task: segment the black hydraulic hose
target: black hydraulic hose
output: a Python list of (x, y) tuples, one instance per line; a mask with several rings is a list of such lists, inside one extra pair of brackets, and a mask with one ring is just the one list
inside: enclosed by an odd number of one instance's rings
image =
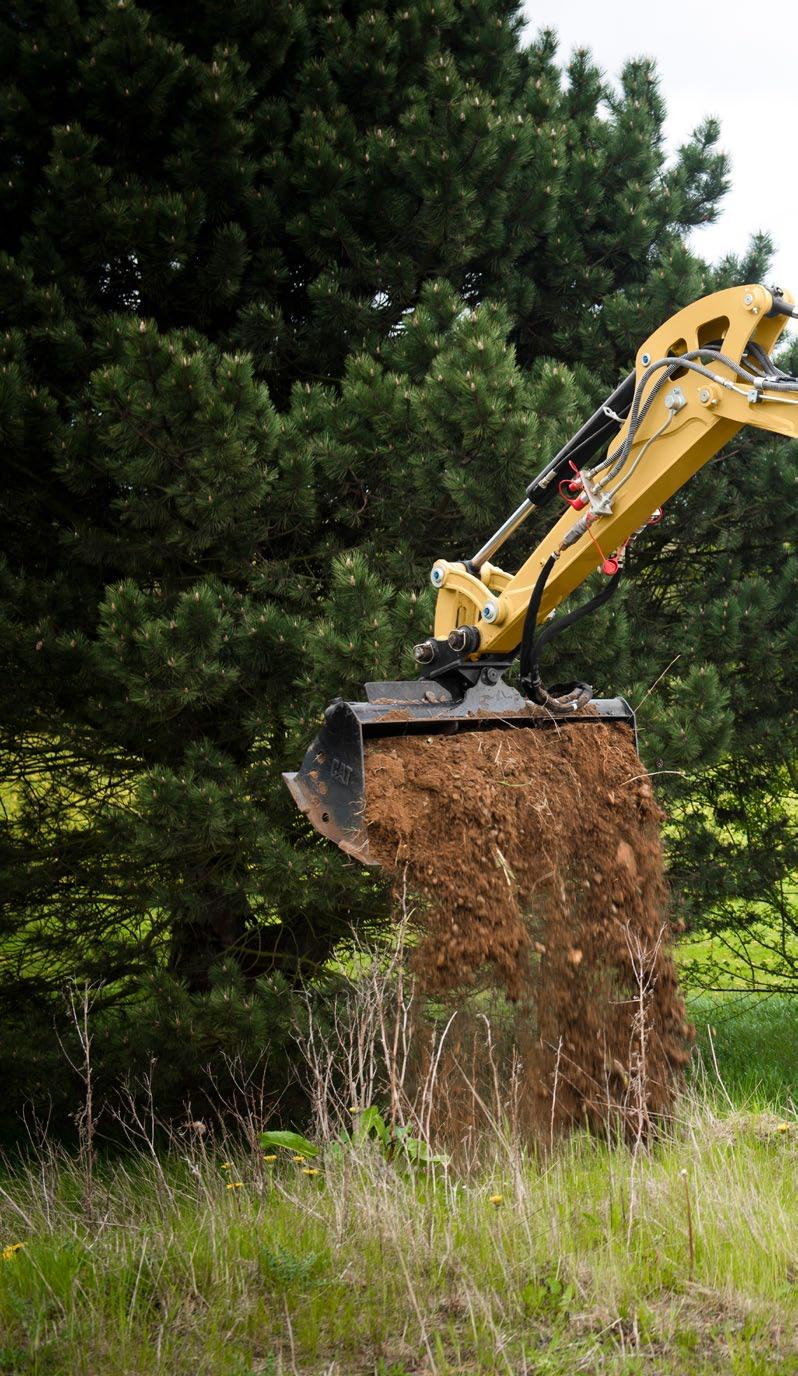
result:
[(527, 677), (528, 669), (532, 661), (538, 611), (547, 580), (557, 559), (557, 555), (552, 554), (545, 563), (534, 586), (528, 605), (525, 617), (520, 648), (520, 672), (522, 681)]
[(534, 643), (533, 652), (536, 660), (543, 647), (564, 630), (608, 601), (616, 590), (624, 570), (619, 567), (616, 573), (612, 575), (603, 589), (586, 603), (579, 607), (554, 619), (546, 625)]
[(539, 655), (545, 645), (566, 629), (597, 609), (610, 599), (617, 589), (623, 571), (620, 567), (602, 590), (581, 606), (556, 618), (545, 627), (536, 639), (535, 634), (537, 615), (545, 584), (555, 561), (553, 555), (544, 566), (533, 590), (525, 619), (521, 650), (520, 673), (521, 685), (533, 702), (551, 708), (568, 708), (575, 710), (585, 705), (591, 699), (593, 690), (588, 684), (581, 682), (575, 683), (561, 695), (551, 694), (542, 683), (539, 667)]

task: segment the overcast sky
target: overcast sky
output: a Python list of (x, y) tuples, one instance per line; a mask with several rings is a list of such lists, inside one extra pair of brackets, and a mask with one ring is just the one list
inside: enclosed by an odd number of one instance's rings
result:
[(560, 38), (560, 60), (565, 62), (575, 46), (587, 46), (606, 75), (616, 76), (627, 58), (645, 55), (655, 58), (668, 114), (666, 129), (669, 149), (675, 149), (707, 114), (717, 116), (721, 125), (721, 147), (731, 155), (731, 185), (717, 223), (693, 234), (693, 248), (710, 261), (744, 249), (753, 231), (765, 230), (777, 246), (770, 281), (790, 289), (798, 299), (798, 139), (798, 0), (776, 0), (755, 4), (729, 0), (714, 4), (646, 5), (639, 0), (525, 0), (529, 37), (543, 27), (555, 28)]

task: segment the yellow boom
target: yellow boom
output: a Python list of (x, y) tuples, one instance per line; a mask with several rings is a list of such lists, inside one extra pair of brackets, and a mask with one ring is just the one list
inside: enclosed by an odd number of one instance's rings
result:
[[(486, 655), (511, 654), (519, 645), (534, 585), (550, 555), (557, 559), (545, 584), (536, 619), (540, 623), (608, 558), (621, 558), (624, 545), (681, 486), (706, 463), (747, 423), (790, 438), (798, 438), (798, 381), (790, 389), (768, 359), (793, 310), (793, 298), (756, 284), (721, 291), (690, 304), (659, 327), (638, 351), (634, 376), (634, 402), (605, 459), (581, 471), (573, 464), (562, 495), (578, 507), (569, 506), (514, 575), (477, 556), (470, 563), (436, 560), (431, 577), (438, 590), (434, 628), (435, 641), (444, 641), (461, 628), (471, 628), (471, 643), (455, 638), (475, 665)], [(535, 507), (534, 494), (484, 549), (496, 549)], [(424, 646), (416, 656), (424, 663)], [(545, 492), (545, 475), (538, 488)]]

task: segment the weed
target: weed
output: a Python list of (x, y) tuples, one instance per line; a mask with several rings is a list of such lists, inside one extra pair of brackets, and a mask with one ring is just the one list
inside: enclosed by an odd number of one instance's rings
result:
[(284, 1289), (306, 1285), (318, 1271), (324, 1254), (320, 1252), (310, 1252), (305, 1255), (297, 1255), (284, 1248), (273, 1250), (264, 1246), (259, 1252), (258, 1257), (261, 1273), (266, 1280), (278, 1288)]

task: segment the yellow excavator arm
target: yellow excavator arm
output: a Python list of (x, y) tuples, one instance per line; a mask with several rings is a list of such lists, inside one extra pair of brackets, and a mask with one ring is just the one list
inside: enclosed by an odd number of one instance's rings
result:
[[(798, 436), (798, 379), (785, 374), (770, 355), (790, 316), (798, 315), (790, 295), (752, 284), (723, 291), (691, 304), (656, 330), (638, 351), (635, 369), (530, 483), (524, 502), (469, 561), (435, 560), (430, 578), (438, 593), (433, 636), (415, 647), (418, 679), (366, 684), (366, 702), (332, 701), (298, 771), (284, 775), (293, 798), (318, 830), (357, 859), (370, 864), (365, 816), (366, 750), (379, 738), (400, 734), (502, 729), (539, 729), (567, 718), (579, 732), (591, 732), (598, 723), (617, 722), (634, 729), (634, 713), (622, 698), (595, 699), (585, 682), (545, 688), (539, 670), (540, 652), (551, 639), (607, 599), (618, 583), (628, 542), (658, 514), (658, 509), (747, 423), (792, 439)], [(562, 506), (559, 518), (516, 573), (506, 572), (491, 560), (534, 509)], [(548, 620), (556, 608), (599, 567), (609, 576), (601, 592), (582, 605)], [(520, 649), (519, 692), (502, 680)]]
[[(414, 649), (424, 677), (440, 677), (457, 665), (500, 662), (518, 650), (530, 612), (534, 612), (533, 630), (598, 567), (611, 576), (622, 562), (627, 542), (656, 516), (663, 504), (746, 424), (790, 438), (798, 437), (798, 379), (790, 378), (773, 364), (770, 353), (795, 309), (791, 295), (756, 284), (721, 291), (690, 304), (659, 327), (639, 349), (634, 372), (529, 486), (527, 499), (470, 561), (435, 560), (430, 578), (438, 591), (433, 638)], [(489, 560), (532, 511), (557, 498), (566, 508), (517, 572), (510, 574)], [(602, 439), (605, 450), (607, 431), (615, 431), (609, 447), (597, 461), (584, 462)]]

